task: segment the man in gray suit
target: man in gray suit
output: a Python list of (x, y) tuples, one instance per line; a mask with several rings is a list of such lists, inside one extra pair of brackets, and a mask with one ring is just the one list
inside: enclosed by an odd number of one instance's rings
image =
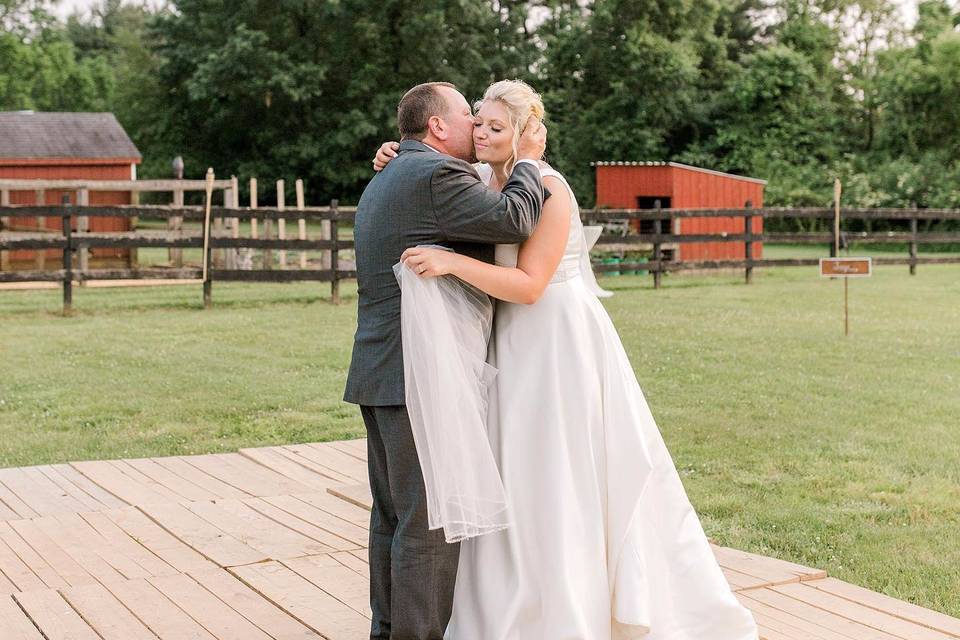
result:
[(520, 138), (516, 167), (500, 193), (487, 189), (470, 163), (474, 158), (472, 132), (475, 120), (466, 99), (449, 83), (427, 83), (412, 88), (400, 101), (397, 112), (401, 139), (397, 157), (367, 185), (358, 205), (355, 228), (359, 302), (358, 325), (344, 399), (360, 406), (368, 436), (368, 463), (373, 502), (370, 526), (369, 552), (372, 618), (371, 638), (399, 640), (441, 640), (450, 617), (460, 544), (446, 544), (442, 530), (428, 530), (424, 484), (405, 404), (400, 318), (400, 289), (392, 269), (405, 249), (424, 244), (443, 245), (461, 253), (492, 263), (495, 243), (519, 243), (531, 234), (539, 218), (545, 194), (536, 162), (543, 154), (547, 131), (533, 118)]

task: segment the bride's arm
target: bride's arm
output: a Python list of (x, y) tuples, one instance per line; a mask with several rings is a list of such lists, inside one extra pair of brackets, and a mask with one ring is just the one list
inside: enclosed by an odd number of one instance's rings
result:
[(539, 299), (557, 268), (562, 257), (568, 239), (571, 205), (569, 193), (561, 181), (551, 176), (544, 179), (544, 185), (554, 194), (544, 204), (541, 218), (532, 235), (521, 247), (516, 268), (496, 266), (463, 255), (441, 250), (425, 248), (409, 248), (401, 258), (416, 272), (426, 277), (451, 274), (475, 286), (493, 297), (510, 302), (525, 304), (533, 304)]

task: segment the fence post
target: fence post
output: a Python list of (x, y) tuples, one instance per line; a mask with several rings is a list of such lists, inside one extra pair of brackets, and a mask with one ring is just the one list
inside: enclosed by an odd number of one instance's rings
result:
[(918, 254), (918, 244), (917, 240), (918, 230), (918, 221), (917, 217), (912, 217), (910, 220), (910, 228), (911, 238), (909, 246), (909, 255), (910, 259), (909, 266), (909, 271), (910, 275), (916, 275), (916, 271)]
[(657, 212), (657, 217), (654, 221), (653, 225), (654, 229), (653, 256), (654, 268), (653, 267), (654, 288), (659, 289), (661, 285), (661, 269), (662, 253), (660, 240), (659, 236), (661, 235), (662, 229), (660, 216), (662, 211), (661, 206), (661, 202), (658, 198), (655, 202), (655, 208)]
[[(303, 211), (305, 207), (304, 188), (303, 179), (297, 179), (295, 183), (296, 197), (296, 204), (298, 211)], [(306, 220), (302, 217), (298, 219), (298, 236), (300, 240), (307, 240), (307, 235)], [(308, 265), (307, 262), (307, 251), (301, 251), (299, 257), (299, 265), (300, 269), (306, 269)]]
[[(133, 269), (138, 265), (138, 247), (130, 247), (128, 250), (128, 268)], [(140, 205), (140, 192), (133, 189), (130, 193), (131, 205)], [(130, 231), (136, 231), (139, 224), (139, 216), (131, 216), (129, 219)], [(82, 201), (84, 206), (88, 206), (89, 202), (88, 195), (88, 190), (82, 190), (81, 195)]]
[[(268, 240), (273, 238), (273, 234), (274, 220), (269, 217), (265, 217), (263, 223), (263, 237)], [(273, 268), (273, 260), (274, 254), (272, 248), (265, 248), (263, 251), (263, 268), (268, 270)]]
[[(238, 180), (236, 176), (231, 176), (231, 184), (230, 191), (231, 195), (229, 207), (235, 209), (239, 209), (239, 193)], [(227, 268), (235, 270), (239, 268), (240, 260), (238, 248), (227, 249)], [(228, 218), (228, 225), (230, 229), (230, 236), (235, 239), (239, 237), (239, 219), (235, 217)]]
[[(168, 259), (175, 268), (182, 268), (183, 264), (183, 248), (168, 248)], [(167, 226), (169, 231), (182, 231), (182, 216), (169, 216)], [(184, 205), (184, 193), (183, 189), (174, 189), (172, 204), (174, 208), (182, 208)]]
[(72, 311), (72, 244), (71, 221), (70, 196), (65, 193), (62, 197), (62, 204), (66, 209), (62, 214), (61, 218), (62, 224), (62, 232), (65, 240), (65, 244), (62, 253), (62, 257), (64, 273), (63, 284), (63, 315), (70, 315)]
[[(35, 252), (35, 268), (38, 270), (45, 270), (46, 249), (37, 249)], [(42, 207), (46, 206), (45, 197), (45, 190), (39, 189), (35, 191), (35, 202), (37, 206)], [(46, 216), (38, 216), (36, 219), (36, 223), (38, 230), (43, 231), (46, 227)]]
[[(285, 211), (285, 181), (282, 179), (277, 181), (276, 185), (277, 191), (277, 208), (281, 211)], [(286, 223), (285, 218), (278, 218), (277, 223), (278, 240), (286, 240)], [(287, 254), (286, 250), (281, 248), (278, 253), (279, 267), (281, 270), (286, 268)]]
[(205, 201), (205, 213), (203, 225), (203, 253), (202, 257), (203, 263), (203, 300), (205, 308), (210, 308), (212, 304), (212, 266), (211, 262), (212, 254), (211, 229), (211, 217), (210, 212), (212, 204), (212, 196), (214, 177), (214, 173), (212, 168), (208, 168), (206, 178)]
[(340, 292), (338, 272), (338, 265), (339, 261), (338, 250), (338, 221), (336, 218), (338, 204), (338, 200), (332, 199), (330, 205), (331, 220), (330, 222), (331, 238), (332, 245), (330, 267), (332, 272), (331, 289), (331, 300), (332, 304), (336, 305), (340, 304)]
[[(10, 268), (9, 261), (9, 253), (4, 250), (0, 250), (0, 271), (6, 271)], [(10, 206), (9, 191), (8, 189), (0, 190), (0, 207), (5, 207)], [(9, 217), (0, 217), (0, 229), (6, 229), (9, 225)]]
[(753, 216), (749, 211), (752, 207), (752, 200), (747, 200), (745, 204), (745, 208), (747, 212), (744, 216), (744, 229), (745, 237), (744, 246), (746, 266), (745, 269), (745, 284), (752, 284), (753, 259), (752, 244), (752, 220)]

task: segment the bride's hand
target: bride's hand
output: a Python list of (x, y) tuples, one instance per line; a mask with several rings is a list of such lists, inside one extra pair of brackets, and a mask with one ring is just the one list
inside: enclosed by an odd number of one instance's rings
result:
[(422, 247), (408, 248), (402, 255), (400, 260), (421, 277), (431, 277), (447, 275), (453, 271), (458, 255), (451, 251)]
[(373, 161), (373, 169), (378, 172), (382, 170), (391, 160), (397, 156), (397, 151), (399, 148), (399, 143), (393, 141), (389, 141), (382, 144), (378, 150)]

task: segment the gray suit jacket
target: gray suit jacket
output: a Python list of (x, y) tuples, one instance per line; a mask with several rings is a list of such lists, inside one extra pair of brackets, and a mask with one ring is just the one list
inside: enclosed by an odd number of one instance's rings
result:
[(539, 219), (544, 193), (538, 169), (532, 163), (520, 163), (500, 193), (488, 189), (470, 164), (437, 152), (417, 141), (408, 140), (401, 143), (397, 157), (367, 185), (358, 205), (354, 230), (359, 298), (358, 325), (344, 397), (344, 401), (369, 406), (404, 405), (405, 398), (400, 321), (400, 289), (392, 269), (405, 249), (424, 244), (435, 244), (449, 247), (460, 253), (492, 263), (495, 243), (520, 243), (530, 236)]

